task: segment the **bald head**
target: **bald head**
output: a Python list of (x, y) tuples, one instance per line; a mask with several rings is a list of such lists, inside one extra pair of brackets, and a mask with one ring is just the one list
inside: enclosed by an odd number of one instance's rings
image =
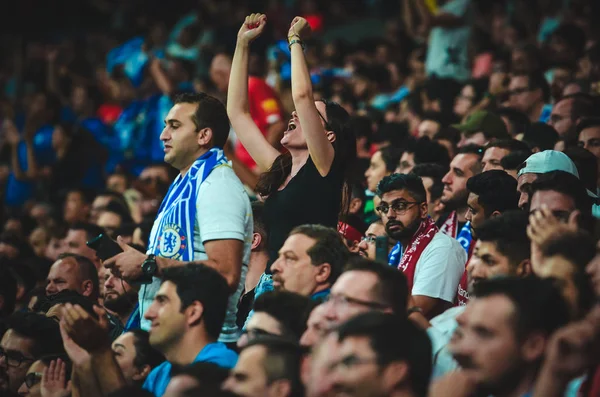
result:
[(98, 273), (93, 263), (88, 259), (80, 255), (68, 254), (61, 254), (56, 262), (52, 265), (47, 278), (46, 295), (53, 295), (63, 290), (72, 290), (90, 298), (94, 301), (98, 300), (99, 284)]

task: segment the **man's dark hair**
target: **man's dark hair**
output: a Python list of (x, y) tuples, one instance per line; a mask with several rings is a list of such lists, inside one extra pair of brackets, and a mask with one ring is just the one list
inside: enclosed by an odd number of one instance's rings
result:
[(359, 209), (358, 213), (361, 214), (364, 212), (364, 208), (367, 200), (366, 199), (366, 195), (364, 187), (359, 183), (353, 182), (349, 182), (351, 197), (351, 199), (357, 199), (361, 200), (362, 204), (360, 209)]
[(509, 259), (513, 266), (517, 266), (523, 261), (529, 259), (531, 254), (531, 246), (526, 231), (528, 224), (528, 213), (519, 210), (505, 211), (500, 215), (486, 220), (476, 230), (477, 238), (484, 242), (490, 242), (494, 243), (498, 252)]
[(491, 142), (484, 148), (484, 152), (490, 148), (494, 147), (504, 149), (510, 152), (519, 151), (527, 151), (531, 152), (530, 148), (525, 142), (514, 139), (502, 139)]
[(327, 281), (332, 284), (337, 280), (350, 254), (340, 234), (337, 230), (320, 225), (302, 225), (295, 228), (291, 231), (290, 235), (301, 234), (316, 240), (315, 244), (306, 251), (311, 259), (311, 265), (318, 266), (327, 262), (331, 268), (329, 279)]
[(413, 144), (408, 147), (406, 151), (414, 154), (414, 164), (433, 163), (439, 164), (447, 168), (451, 160), (449, 156), (448, 151), (444, 146), (435, 141), (430, 140), (428, 137), (422, 137)]
[(385, 177), (380, 181), (377, 187), (377, 196), (381, 197), (386, 193), (398, 190), (406, 190), (417, 202), (421, 203), (426, 202), (426, 192), (421, 178), (414, 174), (398, 174), (396, 173)]
[(96, 195), (95, 191), (89, 188), (78, 187), (74, 187), (69, 189), (65, 191), (65, 200), (69, 193), (79, 193), (81, 197), (83, 202), (87, 204), (91, 204), (94, 200), (96, 196)]
[(230, 127), (228, 116), (224, 105), (216, 98), (204, 93), (184, 93), (175, 97), (174, 104), (185, 103), (196, 104), (197, 107), (192, 119), (196, 127), (197, 132), (205, 128), (211, 128), (213, 136), (213, 147), (223, 148), (228, 138)]
[(511, 125), (511, 127), (513, 134), (511, 135), (515, 136), (521, 133), (525, 132), (530, 123), (529, 117), (524, 113), (516, 109), (508, 107), (502, 107), (495, 110), (496, 114), (501, 117), (506, 117)]
[(383, 367), (395, 362), (402, 361), (409, 365), (410, 383), (415, 394), (420, 397), (426, 397), (432, 370), (432, 349), (430, 340), (425, 332), (409, 320), (399, 316), (377, 312), (367, 312), (352, 318), (337, 329), (339, 342), (343, 342), (346, 338), (355, 337), (367, 337), (370, 341), (370, 347), (375, 353), (378, 366)]
[(94, 301), (98, 300), (99, 294), (99, 281), (98, 272), (94, 264), (87, 258), (81, 255), (74, 254), (70, 253), (61, 253), (58, 258), (60, 260), (68, 258), (73, 258), (77, 265), (79, 269), (79, 273), (82, 281), (91, 280), (93, 287), (93, 291), (89, 298)]
[(267, 224), (264, 219), (264, 203), (260, 201), (256, 201), (251, 204), (253, 216), (254, 233), (259, 233), (263, 241), (261, 244), (266, 246), (267, 241), (269, 233)]
[(219, 389), (223, 383), (227, 378), (229, 374), (229, 370), (216, 364), (205, 362), (195, 362), (191, 364), (183, 366), (173, 366), (171, 372), (171, 378), (181, 375), (187, 375), (194, 378), (200, 385), (203, 390), (202, 396), (205, 390)]
[(571, 111), (571, 120), (576, 121), (582, 118), (595, 116), (597, 113), (597, 109), (598, 103), (596, 97), (589, 94), (583, 93), (580, 92), (564, 96), (556, 103), (571, 99), (573, 100)]
[[(104, 196), (108, 196), (110, 198), (109, 203), (112, 202), (116, 202), (121, 205), (125, 207), (127, 207), (127, 203), (123, 195), (120, 193), (110, 190), (104, 190), (99, 193), (98, 193), (96, 197)], [(114, 173), (110, 175), (122, 175), (126, 177), (129, 181), (130, 177), (129, 178), (128, 174), (117, 172)]]
[(388, 265), (360, 257), (352, 257), (344, 269), (344, 272), (353, 271), (360, 271), (374, 274), (378, 280), (371, 292), (378, 302), (388, 305), (392, 309), (394, 314), (401, 316), (406, 315), (409, 292), (406, 278), (403, 273)]
[(86, 240), (89, 241), (101, 234), (105, 233), (104, 229), (94, 224), (90, 223), (81, 222), (77, 222), (70, 226), (69, 229), (77, 231), (80, 230), (84, 231), (86, 234)]
[(593, 192), (597, 191), (598, 169), (598, 160), (595, 155), (586, 149), (579, 147), (569, 147), (563, 151), (574, 163), (578, 172), (580, 181), (584, 184), (587, 189)]
[(149, 340), (149, 333), (141, 329), (134, 329), (127, 331), (132, 333), (134, 337), (134, 345), (136, 353), (133, 364), (139, 369), (141, 369), (147, 365), (152, 369), (156, 367), (164, 361), (165, 361), (165, 357), (158, 351), (151, 346)]
[(576, 209), (580, 211), (583, 218), (586, 219), (591, 217), (592, 201), (588, 195), (585, 187), (581, 181), (575, 176), (567, 172), (561, 171), (554, 171), (542, 174), (531, 184), (530, 202), (537, 191), (553, 191), (561, 193), (573, 199)]
[(421, 178), (428, 177), (432, 179), (433, 183), (430, 189), (430, 197), (432, 201), (440, 199), (443, 193), (444, 185), (442, 182), (443, 177), (445, 176), (449, 169), (439, 164), (425, 163), (423, 164), (416, 164), (412, 169), (411, 173), (416, 175)]
[(545, 280), (533, 276), (524, 278), (502, 277), (494, 278), (482, 281), (474, 286), (475, 296), (479, 299), (500, 295), (509, 299), (515, 307), (513, 318), (515, 334), (521, 340), (536, 332), (541, 332), (548, 336), (569, 322), (570, 317), (568, 306), (553, 280)]
[(6, 330), (12, 330), (18, 335), (32, 340), (32, 356), (37, 360), (44, 356), (56, 354), (65, 354), (61, 335), (58, 322), (41, 314), (29, 312), (16, 312), (6, 319)]
[(507, 155), (501, 159), (501, 165), (503, 169), (508, 170), (517, 170), (521, 164), (522, 164), (531, 156), (531, 152), (525, 152), (519, 151), (517, 152), (512, 152)]
[(203, 314), (204, 324), (207, 334), (217, 340), (225, 319), (228, 301), (231, 291), (224, 277), (216, 270), (205, 265), (192, 263), (184, 266), (168, 268), (163, 271), (162, 282), (171, 282), (176, 286), (176, 290), (181, 302), (181, 306), (180, 311), (182, 312), (196, 301), (200, 302), (203, 307)]
[(501, 212), (518, 209), (519, 194), (517, 191), (517, 181), (503, 170), (490, 170), (470, 177), (467, 182), (467, 190), (472, 193), (478, 196), (477, 201), (483, 207), (485, 216), (490, 217), (494, 211)]
[(523, 142), (527, 144), (531, 149), (539, 148), (540, 151), (553, 150), (556, 144), (560, 139), (558, 132), (551, 126), (545, 123), (539, 122), (532, 122), (525, 130), (523, 137)]
[(392, 146), (388, 146), (379, 150), (382, 159), (385, 164), (387, 172), (394, 172), (398, 164), (403, 153), (403, 150)]
[(3, 304), (2, 309), (0, 312), (0, 318), (4, 318), (12, 314), (15, 308), (16, 303), (17, 285), (17, 281), (14, 275), (7, 266), (2, 266), (0, 269), (0, 296), (2, 296)]
[(542, 100), (546, 103), (548, 103), (550, 99), (551, 93), (550, 87), (544, 75), (541, 71), (535, 71), (528, 73), (524, 73), (516, 74), (512, 77), (526, 77), (528, 81), (528, 88), (532, 91), (541, 90), (542, 94)]
[(316, 302), (307, 297), (288, 291), (269, 291), (258, 296), (254, 302), (253, 309), (255, 313), (259, 312), (263, 312), (269, 315), (278, 321), (280, 325), (282, 336), (298, 342), (305, 330), (306, 330), (308, 317), (313, 308), (316, 306)]
[(596, 243), (590, 234), (582, 230), (578, 230), (556, 235), (550, 238), (541, 248), (543, 256), (547, 258), (554, 256), (560, 256), (572, 263), (574, 265), (573, 280), (578, 292), (578, 299), (577, 304), (580, 315), (584, 315), (593, 307), (596, 302), (596, 297), (593, 284), (589, 274), (585, 271), (588, 264), (596, 256)]
[(286, 380), (290, 382), (291, 388), (289, 395), (291, 397), (300, 397), (304, 396), (304, 388), (300, 378), (300, 368), (304, 351), (299, 344), (291, 342), (282, 338), (270, 336), (260, 336), (253, 339), (243, 348), (242, 352), (255, 346), (260, 346), (265, 348), (265, 358), (262, 363), (267, 379), (267, 385), (279, 380)]
[(578, 135), (585, 129), (593, 127), (600, 127), (600, 117), (595, 116), (597, 117), (584, 117), (578, 122), (577, 127), (577, 131)]
[(102, 210), (110, 212), (117, 214), (121, 219), (121, 224), (132, 224), (133, 220), (128, 207), (123, 205), (116, 201), (110, 201)]

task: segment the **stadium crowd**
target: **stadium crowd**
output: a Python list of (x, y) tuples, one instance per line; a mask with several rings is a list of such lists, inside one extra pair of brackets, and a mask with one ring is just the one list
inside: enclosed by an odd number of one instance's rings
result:
[(0, 37), (0, 116), (3, 122), (0, 137), (0, 396), (63, 397), (143, 396), (268, 397), (600, 397), (600, 173), (600, 25), (594, 23), (600, 4), (593, 0), (476, 0), (266, 1), (204, 0), (180, 2), (93, 0), (74, 3), (78, 15)]

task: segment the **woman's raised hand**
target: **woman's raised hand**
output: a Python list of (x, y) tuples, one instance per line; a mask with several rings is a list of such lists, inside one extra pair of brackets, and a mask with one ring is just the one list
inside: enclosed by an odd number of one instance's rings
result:
[(297, 16), (291, 21), (290, 28), (288, 32), (288, 39), (293, 36), (297, 36), (302, 39), (303, 39), (310, 35), (311, 28), (306, 19), (302, 17)]
[(255, 13), (247, 16), (238, 33), (238, 42), (250, 43), (262, 34), (267, 21), (267, 17), (263, 14)]

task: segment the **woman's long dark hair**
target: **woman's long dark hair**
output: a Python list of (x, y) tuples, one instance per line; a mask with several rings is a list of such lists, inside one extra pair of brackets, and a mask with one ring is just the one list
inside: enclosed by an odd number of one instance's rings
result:
[[(350, 189), (348, 182), (351, 178), (352, 167), (350, 166), (356, 158), (356, 139), (355, 132), (350, 124), (350, 117), (344, 108), (337, 103), (325, 100), (320, 100), (326, 105), (326, 116), (327, 118), (326, 129), (332, 131), (337, 135), (333, 145), (335, 152), (334, 162), (332, 167), (341, 167), (344, 171), (344, 177), (343, 200), (341, 208), (341, 214), (347, 213), (349, 205)], [(292, 166), (292, 160), (290, 152), (286, 152), (278, 156), (273, 163), (269, 170), (261, 174), (256, 187), (256, 192), (262, 196), (267, 197), (277, 191), (290, 174)]]

